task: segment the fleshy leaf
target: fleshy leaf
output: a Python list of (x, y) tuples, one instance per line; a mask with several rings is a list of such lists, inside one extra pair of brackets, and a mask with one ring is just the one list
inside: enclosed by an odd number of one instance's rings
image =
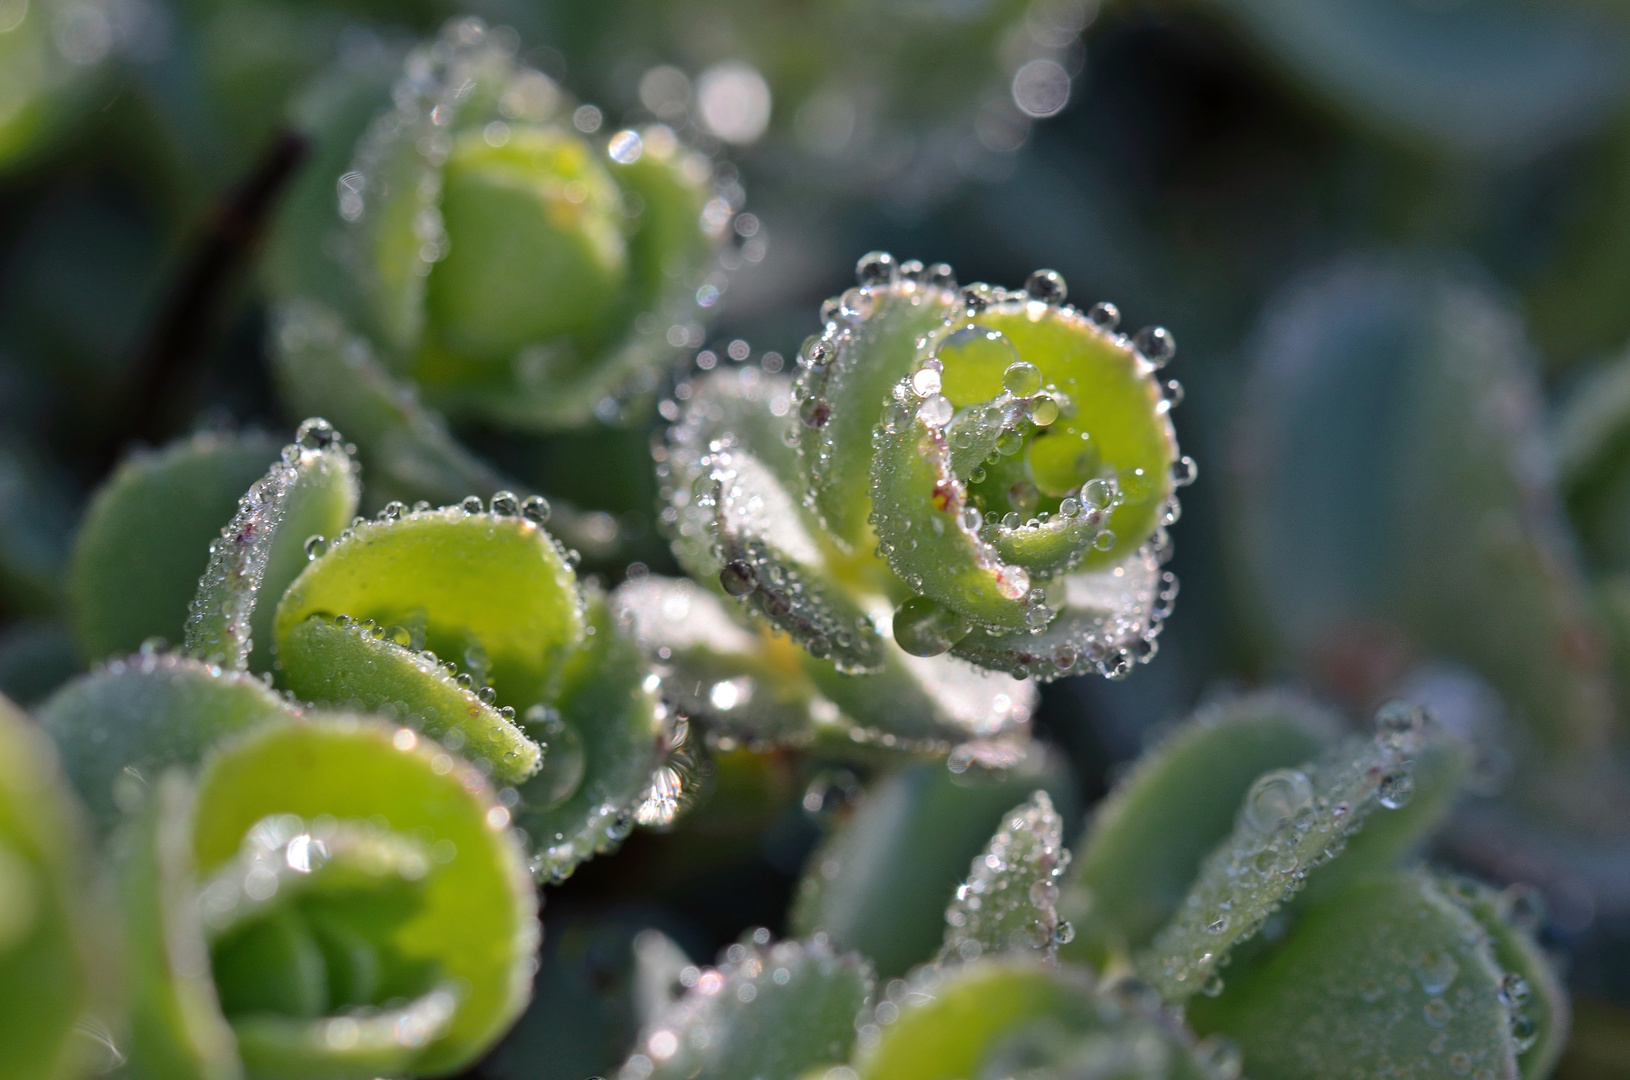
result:
[(291, 711), (285, 701), (259, 680), (240, 672), (225, 672), (196, 660), (172, 654), (146, 654), (114, 661), (67, 684), (41, 707), (38, 719), (58, 745), (68, 777), (103, 832), (117, 824), (123, 813), (139, 807), (166, 767), (196, 764), (217, 740), (273, 719), (290, 717)]
[(1429, 734), (1417, 713), (1394, 725), (1391, 713), (1378, 716), (1380, 730), (1372, 740), (1352, 739), (1330, 749), (1319, 762), (1296, 768), (1275, 769), (1258, 777), (1244, 796), (1230, 835), (1205, 859), (1187, 896), (1169, 921), (1134, 960), (1139, 973), (1169, 1001), (1179, 1002), (1204, 989), (1214, 988), (1230, 948), (1254, 936), (1264, 920), (1300, 889), (1309, 873), (1341, 852), (1349, 838), (1377, 808), (1394, 809), (1406, 805), (1413, 790), (1411, 760)]
[(710, 737), (736, 740), (755, 748), (805, 745), (816, 737), (817, 729), (840, 721), (836, 707), (820, 699), (801, 670), (798, 653), (766, 632), (743, 627), (715, 594), (688, 580), (650, 575), (621, 584), (609, 597), (612, 611), (662, 681), (661, 694), (683, 715), (703, 722)]
[(945, 917), (947, 925), (939, 963), (967, 962), (987, 953), (1036, 950), (1049, 959), (1055, 959), (1058, 945), (1067, 942), (1074, 932), (1067, 923), (1061, 923), (1056, 906), (1059, 894), (1058, 881), (1070, 860), (1070, 851), (1063, 846), (1063, 825), (1045, 791), (1037, 791), (1028, 802), (1011, 811), (982, 854), (974, 858), (968, 878), (959, 887)]
[(278, 650), (286, 686), (304, 700), (344, 710), (376, 714), (419, 730), (491, 766), (493, 775), (507, 783), (519, 782), (537, 772), (543, 753), (511, 720), (471, 689), (460, 684), (441, 664), (385, 637), (383, 628), (353, 621), (346, 615), (333, 622), (316, 615), (291, 628)]
[[(873, 1008), (871, 1022), (863, 1024), (853, 1069), (862, 1080), (956, 1080), (1016, 1076), (1062, 1080), (1066, 1077), (1134, 1075), (1173, 1080), (1221, 1080), (1239, 1075), (1237, 1064), (1207, 1045), (1195, 1046), (1184, 1030), (1152, 1003), (1130, 994), (1098, 989), (1086, 969), (1048, 966), (1030, 957), (1008, 957), (982, 960), (948, 969), (929, 967), (891, 986), (887, 997)], [(1079, 1057), (1081, 1072), (1068, 1068)], [(1219, 1056), (1230, 1068), (1217, 1068)]]
[[(501, 491), (525, 492), (525, 485), (500, 474), (454, 439), (440, 414), (422, 403), (412, 385), (388, 372), (367, 338), (351, 332), (340, 316), (319, 301), (301, 298), (281, 303), (273, 312), (270, 353), (281, 399), (298, 415), (325, 414), (356, 439), (359, 456), (367, 467), (374, 498), (386, 495), (405, 501), (455, 502), (472, 493), (488, 497)], [(565, 543), (591, 557), (608, 557), (615, 548), (615, 528), (606, 529), (601, 515), (587, 513), (555, 499), (547, 517), (551, 531)]]
[(1430, 1062), (1435, 1074), (1480, 1075), (1509, 1080), (1518, 1076), (1509, 1009), (1500, 998), (1502, 973), (1479, 924), (1425, 875), (1397, 872), (1364, 879), (1311, 910), (1267, 959), (1234, 977), (1216, 999), (1192, 998), (1186, 1015), (1197, 1031), (1223, 1033), (1240, 1044), (1253, 1080), (1297, 1080), (1310, 1075), (1379, 1075), (1404, 1063)]
[(799, 371), (795, 393), (803, 422), (795, 427), (804, 490), (822, 522), (838, 542), (860, 551), (871, 545), (869, 482), (873, 430), (894, 384), (911, 372), (921, 338), (940, 327), (957, 299), (954, 281), (945, 274), (901, 277), (890, 258), (891, 279), (857, 289), (843, 318), (829, 321), (822, 335), (806, 341), (799, 354)]
[(80, 1076), (86, 1065), (73, 1029), (97, 989), (95, 977), (100, 962), (88, 934), (87, 912), (81, 909), (89, 887), (80, 861), (85, 847), (78, 813), (71, 804), (51, 745), (9, 701), (0, 697), (0, 1074), (11, 1078)]
[(561, 662), (583, 639), (581, 600), (567, 556), (544, 530), (526, 517), (448, 508), (357, 524), (345, 532), (292, 583), (279, 606), (275, 629), (280, 642), (313, 613), (375, 620), (394, 640), (400, 627), (416, 650), (427, 648), (496, 690), (498, 702), (521, 711), (550, 697)]
[[(415, 972), (401, 996), (416, 999), (393, 1039), (397, 1049), (416, 1049), (407, 1071), (424, 1074), (456, 1071), (488, 1048), (520, 1012), (526, 1000), (539, 938), (535, 897), (522, 852), (508, 826), (511, 817), (477, 773), (416, 733), (350, 717), (317, 722), (270, 725), (223, 748), (207, 763), (199, 783), (192, 842), (199, 874), (207, 880), (237, 859), (244, 840), (260, 823), (286, 815), (314, 823), (302, 848), (309, 859), (312, 843), (323, 840), (317, 818), (359, 822), (383, 819), (391, 831), (425, 846), (432, 864), (422, 887), (422, 899), (404, 918), (390, 914), (391, 887), (371, 908), (369, 892), (357, 893), (351, 916), (394, 971)], [(334, 1027), (336, 1020), (355, 1019), (360, 1047), (364, 1018), (340, 1016), (309, 1020), (311, 1030), (301, 1035), (290, 1016), (283, 1025), (248, 1024), (242, 1044), (248, 1066), (255, 1075), (287, 1075), (307, 1066), (306, 1053), (332, 1035), (343, 1060), (349, 1035)], [(438, 990), (446, 981), (458, 985), (453, 1016), (440, 1035)], [(365, 1061), (353, 1071), (333, 1057), (326, 1068), (301, 1075), (372, 1075)], [(315, 912), (309, 901), (293, 901), (302, 911)], [(247, 1055), (263, 1050), (264, 1060), (249, 1060)], [(299, 835), (285, 845), (292, 852)]]
[(1561, 489), (1567, 501), (1569, 519), (1595, 564), (1615, 568), (1623, 566), (1623, 553), (1630, 549), (1630, 452), (1630, 357), (1621, 357), (1587, 374), (1566, 400), (1555, 421), (1557, 462)]
[(1065, 890), (1062, 914), (1076, 926), (1076, 939), (1061, 955), (1103, 966), (1110, 957), (1143, 947), (1178, 908), (1207, 855), (1229, 835), (1234, 813), (1253, 780), (1268, 770), (1293, 767), (1317, 757), (1338, 731), (1337, 719), (1298, 697), (1268, 692), (1224, 701), (1198, 711), (1195, 718), (1141, 758), (1137, 766), (1094, 811)]
[(158, 636), (179, 645), (185, 631), (188, 609), (210, 560), (209, 546), (233, 515), (245, 490), (278, 458), (278, 445), (269, 437), (252, 434), (230, 436), (206, 432), (153, 453), (129, 457), (94, 496), (80, 526), (68, 575), (76, 635), (83, 654), (93, 660), (134, 652), (145, 641)]
[[(359, 495), (356, 471), (341, 437), (325, 419), (309, 419), (302, 423), (295, 441), (284, 448), (279, 462), (240, 499), (237, 512), (209, 547), (210, 559), (188, 613), (185, 640), (187, 653), (207, 663), (238, 670), (247, 670), (256, 635), (260, 638), (262, 660), (269, 660), (273, 604), (256, 605), (262, 591), (276, 599), (306, 564), (305, 543), (310, 536), (336, 534), (355, 513)], [(256, 666), (268, 669), (269, 661)]]
[(671, 1080), (704, 1075), (717, 1080), (749, 1080), (770, 1076), (791, 1078), (817, 1063), (846, 1061), (856, 1038), (856, 1018), (870, 1002), (873, 985), (872, 969), (857, 955), (836, 953), (822, 936), (807, 942), (785, 941), (770, 945), (768, 932), (760, 931), (751, 940), (730, 946), (718, 968), (690, 969), (689, 989), (678, 1001), (657, 1013), (641, 1034), (621, 1075)]
[(1111, 567), (1073, 571), (1062, 578), (1062, 598), (1052, 622), (1042, 632), (991, 633), (976, 627), (951, 648), (952, 654), (985, 668), (1047, 681), (1066, 675), (1091, 671), (1115, 680), (1127, 677), (1136, 663), (1147, 663), (1155, 656), (1158, 636), (1179, 592), (1176, 575), (1161, 568), (1170, 551), (1162, 528), (1153, 540)]
[(130, 990), (129, 1014), (131, 1071), (135, 1076), (184, 1080), (238, 1080), (244, 1075), (233, 1032), (223, 1016), (210, 969), (210, 958), (197, 904), (191, 834), (195, 795), (181, 772), (171, 772), (157, 779), (154, 794), (145, 809), (118, 838), (120, 886), (126, 936), (124, 959)]
[(974, 856), (980, 852), (1012, 807), (1041, 787), (1067, 815), (1073, 813), (1073, 792), (1059, 763), (1034, 746), (1014, 750), (990, 767), (960, 762), (965, 771), (957, 775), (939, 763), (914, 765), (879, 782), (847, 821), (809, 857), (789, 925), (801, 936), (824, 930), (839, 947), (854, 949), (872, 960), (881, 978), (891, 978), (933, 958), (944, 940), (945, 912)]
[(523, 714), (524, 730), (546, 748), (542, 769), (519, 788), (522, 800), (516, 820), (532, 839), (536, 851), (530, 867), (538, 879), (561, 882), (583, 861), (618, 845), (634, 827), (642, 804), (657, 783), (667, 783), (672, 770), (660, 763), (666, 741), (664, 727), (665, 712), (655, 698), (637, 647), (618, 627), (603, 596), (591, 592), (587, 608), (590, 633), (584, 646), (567, 661), (556, 706), (537, 705)]
[(1570, 1028), (1570, 1003), (1557, 971), (1533, 937), (1534, 926), (1523, 921), (1535, 915), (1532, 889), (1518, 884), (1501, 891), (1468, 879), (1455, 877), (1439, 882), (1447, 895), (1476, 919), (1488, 936), (1488, 944), (1502, 973), (1499, 986), (1501, 999), (1511, 1013), (1511, 1030), (1522, 1080), (1542, 1080), (1551, 1074), (1568, 1040)]

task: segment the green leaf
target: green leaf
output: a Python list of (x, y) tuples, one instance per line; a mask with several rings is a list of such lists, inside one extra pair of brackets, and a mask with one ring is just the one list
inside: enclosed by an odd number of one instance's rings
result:
[(878, 782), (849, 819), (809, 857), (789, 924), (800, 937), (824, 930), (839, 947), (854, 949), (872, 960), (880, 977), (891, 978), (935, 957), (946, 931), (944, 914), (973, 857), (981, 851), (1013, 805), (1043, 788), (1066, 814), (1073, 814), (1073, 793), (1060, 762), (1034, 746), (1011, 754), (1001, 769), (968, 768), (956, 775), (939, 762), (911, 766)]
[(1187, 1034), (1155, 1005), (1130, 994), (1098, 989), (1086, 969), (1048, 966), (1029, 957), (1011, 956), (983, 960), (949, 969), (927, 968), (897, 986), (872, 1010), (874, 1019), (863, 1025), (854, 1067), (861, 1080), (987, 1080), (1018, 1075), (1046, 1080), (1069, 1077), (1134, 1075), (1187, 1080), (1214, 1080), (1239, 1075), (1237, 1066), (1227, 1071), (1211, 1066), (1215, 1048), (1194, 1046)]
[(202, 661), (238, 670), (247, 670), (256, 637), (262, 642), (257, 669), (269, 669), (273, 604), (256, 605), (262, 591), (277, 598), (305, 566), (307, 538), (338, 533), (355, 513), (360, 492), (355, 467), (337, 431), (325, 420), (313, 418), (301, 423), (295, 442), (283, 448), (280, 461), (240, 499), (237, 512), (209, 547), (210, 559), (190, 608), (186, 628), (186, 652)]
[(1299, 768), (1277, 768), (1258, 777), (1243, 798), (1231, 834), (1207, 857), (1187, 895), (1170, 920), (1135, 958), (1137, 971), (1169, 1001), (1182, 1002), (1200, 990), (1213, 991), (1230, 948), (1254, 936), (1264, 921), (1301, 888), (1308, 874), (1343, 851), (1348, 839), (1377, 808), (1394, 809), (1406, 804), (1413, 789), (1410, 761), (1430, 734), (1420, 713), (1379, 715), (1378, 732), (1372, 741), (1355, 738), (1332, 747), (1319, 761)]
[(582, 601), (567, 557), (545, 531), (526, 517), (448, 508), (358, 524), (344, 533), (292, 583), (279, 606), (275, 625), (279, 643), (312, 614), (349, 615), (355, 619), (372, 619), (395, 639), (397, 626), (406, 629), (413, 648), (426, 648), (458, 665), (497, 690), (497, 701), (521, 711), (552, 696), (561, 662), (583, 639)]
[(856, 1038), (856, 1018), (870, 1002), (873, 986), (872, 970), (859, 955), (836, 953), (824, 938), (768, 944), (768, 933), (760, 944), (745, 942), (729, 947), (719, 967), (702, 969), (682, 998), (657, 1013), (642, 1033), (624, 1070), (660, 1080), (674, 1080), (702, 1075), (719, 1080), (750, 1080), (771, 1076), (792, 1078), (813, 1065), (846, 1060)]
[(1388, 1069), (1424, 1062), (1434, 1073), (1471, 1075), (1476, 1069), (1501, 1080), (1518, 1076), (1508, 1010), (1499, 997), (1502, 973), (1477, 922), (1425, 875), (1396, 872), (1362, 880), (1311, 910), (1267, 959), (1233, 978), (1217, 999), (1193, 998), (1186, 1014), (1197, 1031), (1224, 1033), (1241, 1046), (1252, 1080), (1297, 1080), (1310, 1075), (1381, 1075)]
[(967, 879), (959, 887), (945, 915), (946, 928), (939, 961), (942, 965), (970, 961), (988, 953), (1037, 951), (1049, 960), (1055, 959), (1058, 945), (1069, 940), (1074, 930), (1060, 921), (1056, 905), (1059, 894), (1058, 881), (1070, 860), (1070, 851), (1063, 846), (1063, 825), (1045, 791), (1036, 791), (1029, 802), (1013, 808), (984, 851), (974, 859)]
[(125, 936), (124, 962), (129, 989), (130, 1071), (136, 1077), (164, 1080), (236, 1080), (244, 1075), (234, 1036), (223, 1015), (210, 970), (210, 958), (197, 905), (192, 847), (194, 793), (182, 773), (173, 771), (159, 778), (146, 808), (119, 834), (116, 849)]
[(803, 485), (825, 527), (839, 545), (862, 551), (871, 546), (869, 483), (873, 433), (893, 385), (910, 373), (918, 355), (918, 340), (940, 327), (957, 301), (954, 281), (897, 277), (858, 292), (854, 311), (866, 310), (864, 317), (829, 321), (822, 335), (805, 341), (799, 356), (800, 371), (794, 388), (803, 422), (789, 428), (796, 433)]
[[(1612, 731), (1604, 650), (1578, 645), (1600, 639), (1548, 469), (1542, 395), (1519, 317), (1457, 274), (1413, 257), (1390, 255), (1344, 260), (1288, 287), (1263, 316), (1241, 429), (1251, 432), (1241, 455), (1241, 545), (1283, 648), (1295, 657), (1398, 646), (1470, 665), (1499, 690), (1536, 752), (1549, 759), (1604, 747)], [(1392, 431), (1387, 454), (1376, 454), (1375, 432)], [(1518, 782), (1538, 786), (1545, 770), (1520, 772)], [(1444, 545), (1444, 535), (1475, 536), (1476, 543)], [(1570, 795), (1554, 789), (1542, 796), (1552, 806)]]
[(678, 811), (679, 777), (660, 761), (666, 748), (662, 709), (635, 644), (618, 629), (603, 595), (593, 592), (587, 606), (590, 633), (583, 647), (569, 659), (560, 679), (561, 690), (556, 706), (535, 706), (524, 715), (525, 731), (546, 747), (543, 767), (520, 788), (522, 800), (516, 823), (528, 833), (536, 848), (531, 868), (539, 880), (561, 882), (582, 862), (621, 843), (636, 823), (667, 825)]
[[(412, 838), (430, 852), (432, 867), (424, 882), (422, 902), (404, 917), (396, 912), (396, 889), (361, 893), (350, 916), (398, 972), (420, 973), (406, 982), (410, 1013), (421, 1021), (398, 1027), (393, 1046), (415, 1049), (408, 1071), (419, 1074), (452, 1072), (481, 1055), (506, 1029), (525, 1004), (539, 937), (535, 896), (522, 851), (508, 828), (509, 815), (477, 773), (413, 731), (348, 717), (317, 722), (271, 725), (222, 748), (208, 761), (199, 782), (192, 841), (199, 874), (209, 878), (231, 863), (259, 824), (275, 815), (358, 822), (383, 819), (392, 833)], [(333, 1034), (343, 1016), (309, 1021), (312, 1026), (247, 1024), (242, 1041), (246, 1063), (255, 1076), (283, 1076), (305, 1068), (307, 1050), (337, 1036), (342, 1052), (350, 1036)], [(442, 981), (458, 984), (454, 1015), (438, 1036)], [(366, 1061), (350, 1072), (343, 1051), (324, 1075), (373, 1076)], [(263, 1050), (264, 1060), (248, 1056)]]
[(1065, 956), (1102, 967), (1111, 956), (1142, 948), (1177, 910), (1207, 855), (1229, 835), (1235, 813), (1253, 780), (1271, 769), (1292, 767), (1317, 757), (1338, 731), (1338, 719), (1300, 698), (1284, 693), (1266, 692), (1226, 700), (1200, 710), (1193, 719), (1148, 752), (1093, 812), (1064, 893), (1063, 913), (1077, 929), (1076, 939), (1062, 951)]
[(441, 664), (386, 637), (383, 627), (355, 622), (345, 615), (332, 622), (320, 616), (313, 616), (294, 626), (283, 640), (279, 652), (285, 684), (304, 700), (345, 710), (376, 714), (419, 730), (490, 766), (494, 776), (506, 783), (519, 783), (537, 772), (543, 754), (509, 717), (454, 678)]
[(1625, 467), (1630, 453), (1630, 355), (1606, 363), (1585, 375), (1561, 408), (1555, 422), (1559, 478), (1570, 520), (1595, 565), (1617, 569), (1625, 565), (1624, 551), (1630, 550), (1630, 468)]
[(68, 777), (102, 832), (112, 829), (126, 812), (141, 806), (149, 789), (168, 766), (196, 764), (216, 741), (269, 720), (290, 716), (290, 706), (258, 679), (239, 672), (227, 672), (175, 654), (144, 654), (124, 660), (116, 660), (67, 684), (39, 709), (40, 723), (57, 743)]
[(1446, 894), (1474, 917), (1488, 936), (1488, 944), (1502, 973), (1498, 992), (1511, 1015), (1511, 1030), (1522, 1080), (1541, 1080), (1550, 1075), (1562, 1054), (1570, 1032), (1570, 1003), (1559, 974), (1533, 936), (1534, 927), (1523, 922), (1524, 917), (1532, 918), (1533, 891), (1519, 884), (1500, 891), (1466, 878), (1455, 877), (1439, 880)]
[(83, 654), (92, 660), (134, 652), (145, 640), (158, 636), (176, 644), (182, 640), (189, 606), (210, 559), (209, 547), (236, 510), (244, 491), (278, 459), (278, 445), (259, 434), (230, 436), (208, 433), (169, 446), (160, 452), (130, 456), (94, 496), (82, 521), (69, 568), (69, 589), (76, 633)]
[(10, 1080), (72, 1077), (87, 1072), (86, 1050), (74, 1033), (75, 1025), (99, 989), (96, 971), (105, 970), (95, 952), (86, 901), (89, 885), (83, 858), (85, 845), (78, 813), (69, 798), (51, 746), (27, 718), (7, 700), (0, 697), (0, 1076)]

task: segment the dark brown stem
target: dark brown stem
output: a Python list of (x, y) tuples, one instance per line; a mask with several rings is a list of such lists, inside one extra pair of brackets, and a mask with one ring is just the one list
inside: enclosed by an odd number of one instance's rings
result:
[(130, 441), (157, 443), (174, 434), (180, 410), (175, 407), (176, 400), (197, 377), (243, 271), (253, 255), (277, 200), (307, 155), (308, 140), (287, 129), (278, 133), (252, 170), (209, 211), (202, 228), (180, 267), (168, 296), (129, 371), (121, 399), (129, 405), (118, 410), (119, 419), (111, 424), (101, 448), (103, 459), (110, 467)]

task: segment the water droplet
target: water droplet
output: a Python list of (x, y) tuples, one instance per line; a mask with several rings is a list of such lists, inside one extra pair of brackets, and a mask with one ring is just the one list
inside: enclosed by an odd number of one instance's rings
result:
[(946, 337), (935, 352), (935, 357), (945, 365), (967, 365), (1005, 370), (1020, 359), (1016, 348), (1009, 339), (997, 331), (980, 325), (970, 325), (957, 330)]
[(1538, 1036), (1538, 1028), (1536, 1023), (1531, 1017), (1524, 1013), (1519, 1012), (1511, 1014), (1510, 1021), (1510, 1030), (1516, 1052), (1520, 1054), (1526, 1052), (1536, 1043)]
[(753, 591), (756, 585), (756, 576), (751, 566), (744, 561), (736, 560), (725, 564), (719, 574), (721, 586), (727, 594), (736, 597), (742, 597)]
[(870, 317), (875, 307), (875, 302), (869, 294), (857, 288), (850, 288), (843, 293), (839, 299), (838, 315), (850, 321), (861, 321)]
[(325, 554), (328, 548), (328, 543), (325, 537), (321, 535), (311, 535), (304, 541), (303, 548), (308, 561), (313, 561)]
[(937, 368), (925, 366), (914, 373), (911, 379), (911, 385), (914, 392), (921, 397), (928, 397), (939, 393), (942, 385), (941, 373)]
[(1238, 1080), (1242, 1073), (1243, 1057), (1238, 1045), (1225, 1036), (1212, 1034), (1199, 1041), (1194, 1048), (1194, 1056), (1202, 1068), (1206, 1068), (1215, 1080)]
[(1073, 941), (1075, 936), (1075, 930), (1072, 923), (1068, 921), (1060, 921), (1055, 928), (1052, 938), (1055, 944), (1066, 945)]
[(468, 514), (478, 514), (483, 512), (485, 508), (482, 500), (479, 496), (471, 495), (461, 501), (460, 506), (463, 511)]
[(926, 597), (917, 596), (907, 600), (896, 610), (893, 620), (894, 637), (903, 650), (913, 655), (925, 657), (942, 654), (967, 635), (971, 627), (964, 617)]
[(1452, 1007), (1441, 997), (1433, 997), (1423, 1006), (1423, 1014), (1427, 1023), (1434, 1028), (1441, 1028), (1447, 1025), (1454, 1015)]
[(1519, 1008), (1526, 1004), (1532, 994), (1528, 983), (1522, 976), (1515, 973), (1507, 973), (1502, 977), (1499, 987), (1499, 996), (1504, 1003), (1513, 1008)]
[(1002, 378), (1004, 388), (1015, 397), (1027, 397), (1037, 392), (1042, 384), (1042, 376), (1040, 370), (1033, 364), (1023, 361), (1018, 361), (1008, 366), (1004, 371)]
[(1040, 397), (1031, 403), (1029, 413), (1031, 421), (1039, 427), (1047, 427), (1054, 423), (1059, 415), (1059, 408), (1057, 402), (1049, 397)]
[(1525, 883), (1514, 883), (1503, 890), (1498, 898), (1496, 906), (1499, 913), (1505, 920), (1514, 926), (1530, 932), (1535, 932), (1545, 923), (1546, 907), (1543, 895), (1534, 887)]
[(1115, 330), (1120, 321), (1121, 315), (1117, 306), (1109, 302), (1097, 302), (1087, 311), (1087, 318), (1093, 325), (1106, 332)]
[(520, 511), (519, 501), (513, 492), (503, 490), (495, 493), (491, 500), (491, 509), (494, 514), (507, 517), (517, 516)]
[(299, 424), (296, 435), (296, 442), (302, 447), (309, 450), (324, 450), (335, 444), (341, 438), (333, 425), (321, 418), (310, 418)]
[(832, 410), (829, 402), (820, 397), (811, 397), (803, 402), (800, 408), (800, 419), (805, 426), (816, 428), (823, 427), (830, 419)]
[(1175, 340), (1172, 334), (1164, 327), (1152, 326), (1141, 329), (1133, 336), (1132, 343), (1134, 348), (1156, 368), (1162, 367), (1174, 357), (1176, 349)]
[(1425, 730), (1429, 722), (1426, 710), (1410, 702), (1401, 700), (1392, 700), (1384, 703), (1378, 708), (1374, 722), (1377, 733), (1385, 745), (1395, 749), (1407, 751), (1413, 750), (1420, 736)]
[(950, 422), (954, 414), (954, 407), (948, 398), (942, 394), (935, 394), (922, 402), (916, 413), (917, 419), (931, 429), (941, 429)]
[(1307, 775), (1296, 769), (1277, 769), (1260, 776), (1249, 789), (1244, 804), (1245, 820), (1260, 833), (1271, 833), (1287, 823), (1312, 805), (1313, 789), (1311, 781)]
[(1213, 972), (1201, 985), (1200, 992), (1206, 996), (1214, 998), (1220, 996), (1225, 987), (1224, 980), (1219, 973)]
[(1082, 486), (1080, 497), (1083, 504), (1088, 507), (1101, 510), (1109, 506), (1113, 495), (1111, 485), (1104, 479), (1095, 479), (1089, 481)]
[(897, 278), (898, 268), (895, 260), (890, 253), (883, 251), (873, 251), (861, 257), (856, 266), (856, 276), (860, 286), (873, 286), (893, 284)]
[(1198, 465), (1192, 457), (1184, 455), (1172, 466), (1171, 481), (1174, 487), (1183, 487), (1191, 485), (1198, 479)]
[(1025, 290), (1031, 299), (1053, 306), (1061, 305), (1067, 297), (1067, 288), (1064, 278), (1058, 272), (1047, 269), (1039, 269), (1032, 273), (1026, 281)]
[(548, 521), (552, 513), (552, 509), (547, 499), (540, 495), (533, 495), (525, 499), (521, 504), (521, 513), (528, 520), (537, 525), (542, 525)]
[(1377, 789), (1377, 796), (1381, 805), (1389, 809), (1401, 809), (1409, 803), (1414, 791), (1414, 782), (1410, 772), (1400, 769), (1383, 776)]
[(1421, 956), (1416, 972), (1423, 989), (1430, 995), (1439, 995), (1448, 989), (1456, 979), (1459, 969), (1453, 958), (1445, 950), (1435, 949)]
[(957, 288), (957, 282), (954, 270), (949, 263), (939, 262), (929, 266), (924, 273), (924, 281), (931, 286), (949, 290)]

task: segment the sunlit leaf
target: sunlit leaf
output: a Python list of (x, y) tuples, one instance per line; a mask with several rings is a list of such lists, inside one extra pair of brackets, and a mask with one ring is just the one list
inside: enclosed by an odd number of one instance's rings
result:
[(1070, 851), (1063, 846), (1063, 825), (1045, 791), (1037, 791), (1028, 802), (1012, 809), (984, 851), (974, 859), (967, 879), (959, 886), (945, 916), (947, 925), (939, 962), (943, 964), (970, 961), (986, 953), (1035, 950), (1048, 959), (1055, 958), (1058, 945), (1069, 940), (1074, 931), (1058, 917), (1059, 880), (1070, 860)]

